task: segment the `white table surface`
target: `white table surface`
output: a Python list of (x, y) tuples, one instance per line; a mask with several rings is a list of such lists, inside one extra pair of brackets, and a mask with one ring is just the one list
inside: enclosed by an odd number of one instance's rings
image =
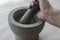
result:
[[(23, 2), (23, 1), (17, 1), (17, 2), (14, 2), (14, 0), (13, 0), (13, 2), (11, 1), (4, 5), (0, 5), (0, 40), (15, 40), (15, 36), (14, 33), (11, 30), (8, 24), (8, 15), (10, 11), (13, 10), (13, 9), (27, 4), (28, 0), (27, 0), (27, 2), (26, 1)], [(40, 37), (39, 37), (39, 40), (60, 40), (60, 28), (58, 28), (46, 22), (44, 29), (42, 31), (39, 35)], [(56, 9), (60, 9), (60, 0), (49, 0), (52, 6), (53, 6), (54, 8), (56, 8)], [(16, 0), (15, 1), (16, 1)], [(22, 4), (22, 5), (21, 4)]]

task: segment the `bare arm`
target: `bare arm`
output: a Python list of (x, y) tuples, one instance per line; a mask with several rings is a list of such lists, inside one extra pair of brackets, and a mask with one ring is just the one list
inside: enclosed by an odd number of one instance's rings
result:
[(37, 14), (38, 17), (43, 20), (49, 22), (49, 23), (54, 25), (60, 28), (60, 11), (53, 8), (51, 6), (48, 1), (49, 0), (39, 0), (40, 6), (40, 10)]
[(60, 11), (55, 9), (51, 9), (47, 15), (48, 15), (46, 21), (58, 27), (60, 27)]
[(44, 14), (39, 16), (42, 17), (40, 16), (44, 16), (41, 18), (45, 18), (45, 20), (51, 24), (56, 25), (54, 26), (60, 27), (60, 11), (53, 8), (51, 6), (48, 1), (49, 0), (39, 0), (40, 4), (40, 8), (42, 12), (39, 14)]

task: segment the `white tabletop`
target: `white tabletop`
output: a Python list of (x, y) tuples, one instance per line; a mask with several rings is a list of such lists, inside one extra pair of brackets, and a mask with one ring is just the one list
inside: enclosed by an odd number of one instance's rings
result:
[[(11, 30), (8, 24), (8, 15), (9, 13), (13, 9), (22, 6), (26, 5), (28, 1), (27, 2), (25, 1), (23, 2), (23, 1), (21, 1), (19, 2), (19, 1), (15, 2), (13, 1), (13, 2), (11, 1), (10, 2), (4, 5), (0, 5), (0, 40), (15, 40), (15, 36), (14, 33)], [(60, 28), (58, 28), (46, 22), (44, 29), (42, 30), (42, 32), (39, 34), (39, 40), (60, 40)], [(52, 0), (50, 0), (50, 2), (52, 6), (55, 7), (56, 9), (60, 9), (60, 4), (59, 3), (60, 3), (60, 1), (59, 0), (57, 0), (56, 1), (54, 0), (52, 1)], [(25, 2), (25, 3), (24, 3)], [(21, 4), (22, 4), (22, 5)]]

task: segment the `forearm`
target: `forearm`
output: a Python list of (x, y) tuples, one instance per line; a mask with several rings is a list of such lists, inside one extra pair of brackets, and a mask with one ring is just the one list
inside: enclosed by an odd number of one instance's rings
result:
[[(52, 8), (48, 1), (49, 0), (39, 0), (40, 6), (40, 8), (42, 12), (41, 16), (42, 14), (41, 18), (44, 18), (45, 18), (46, 21), (56, 26), (60, 27), (60, 11), (57, 10)], [(43, 19), (43, 20), (44, 20), (44, 19)]]
[(52, 11), (49, 11), (47, 18), (47, 20), (46, 21), (58, 27), (60, 27), (60, 11), (53, 9), (50, 10)]

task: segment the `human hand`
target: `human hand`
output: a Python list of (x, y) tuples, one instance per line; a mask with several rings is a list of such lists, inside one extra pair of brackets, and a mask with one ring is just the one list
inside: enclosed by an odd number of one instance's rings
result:
[[(49, 13), (49, 12), (52, 8), (49, 3), (48, 0), (37, 0), (39, 1), (40, 9), (37, 14), (37, 15), (39, 18), (40, 19), (44, 21), (46, 20)], [(37, 1), (33, 0), (32, 1), (29, 6), (29, 8), (32, 8), (33, 7), (35, 2)]]

